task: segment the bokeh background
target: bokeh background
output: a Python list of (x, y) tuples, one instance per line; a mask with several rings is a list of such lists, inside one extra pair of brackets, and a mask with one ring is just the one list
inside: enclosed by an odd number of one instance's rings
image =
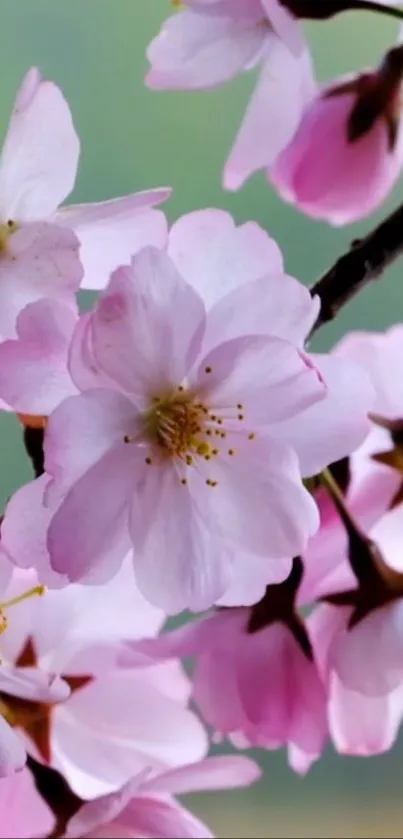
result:
[[(195, 208), (214, 206), (228, 209), (238, 222), (255, 219), (277, 239), (285, 255), (288, 272), (310, 284), (357, 237), (376, 222), (378, 216), (341, 230), (311, 221), (278, 200), (262, 174), (256, 175), (240, 193), (225, 193), (221, 187), (221, 169), (254, 82), (253, 72), (216, 91), (199, 93), (159, 93), (148, 91), (143, 85), (146, 46), (172, 8), (169, 0), (3, 0), (0, 7), (0, 128), (3, 135), (18, 84), (28, 67), (35, 65), (61, 86), (71, 105), (82, 144), (80, 169), (73, 201), (95, 201), (154, 186), (173, 185), (175, 195), (165, 207), (170, 220)], [(390, 754), (369, 760), (336, 756), (330, 749), (304, 780), (288, 770), (285, 753), (266, 753), (262, 759), (265, 769), (264, 781), (250, 791), (193, 796), (190, 803), (220, 837), (403, 837), (402, 780), (403, 750), (399, 744)], [(397, 23), (375, 15), (354, 13), (328, 23), (306, 26), (320, 79), (326, 80), (338, 74), (377, 63), (397, 35)], [(316, 348), (327, 348), (350, 328), (381, 329), (403, 318), (403, 262), (355, 301), (315, 341)], [(30, 469), (22, 447), (20, 427), (14, 418), (1, 416), (0, 481), (1, 504), (22, 481), (30, 478)], [(399, 185), (381, 215), (403, 199), (403, 187)]]

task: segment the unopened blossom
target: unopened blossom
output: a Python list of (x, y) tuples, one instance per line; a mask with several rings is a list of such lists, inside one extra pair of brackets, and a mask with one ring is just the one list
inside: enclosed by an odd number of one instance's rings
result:
[(295, 607), (295, 598), (301, 577), (301, 564), (296, 559), (288, 579), (280, 584), (268, 586), (262, 601), (250, 608), (224, 609), (155, 639), (145, 639), (127, 645), (127, 650), (122, 653), (122, 662), (142, 667), (164, 659), (191, 657), (196, 660), (192, 680), (192, 696), (204, 719), (214, 731), (231, 739), (235, 745), (244, 748), (249, 746), (271, 749), (287, 747), (291, 766), (299, 773), (305, 773), (320, 755), (327, 739), (326, 694), (317, 666), (307, 630)]
[(259, 778), (260, 770), (252, 760), (237, 756), (208, 758), (202, 761), (157, 774), (143, 773), (133, 778), (121, 790), (85, 804), (70, 821), (65, 835), (66, 839), (88, 839), (92, 837), (121, 836), (148, 839), (158, 836), (167, 839), (182, 837), (189, 839), (207, 839), (213, 835), (206, 826), (175, 800), (174, 795), (205, 790), (216, 790), (249, 786)]
[[(56, 84), (42, 79), (38, 68), (31, 68), (24, 78), (17, 95), (0, 158), (0, 273), (17, 277), (19, 293), (14, 304), (23, 307), (22, 296), (31, 285), (68, 283), (78, 285), (81, 279), (72, 260), (80, 242), (80, 259), (84, 267), (84, 288), (99, 288), (106, 284), (110, 270), (128, 259), (138, 248), (148, 244), (163, 245), (166, 237), (166, 223), (163, 214), (152, 207), (169, 197), (169, 189), (153, 190), (97, 204), (89, 204), (58, 208), (74, 188), (78, 164), (80, 146), (68, 104)], [(0, 293), (1, 320), (3, 318), (3, 289)], [(57, 262), (54, 255), (48, 253), (48, 249), (56, 251)], [(4, 331), (0, 319), (0, 336)], [(42, 234), (47, 237), (42, 244)], [(32, 295), (25, 302), (35, 299)], [(32, 263), (26, 265), (29, 256)], [(0, 288), (4, 289), (1, 277)]]
[(147, 597), (170, 613), (185, 608), (204, 609), (221, 597), (231, 580), (232, 557), (237, 548), (268, 559), (278, 559), (298, 553), (318, 524), (315, 504), (301, 482), (298, 460), (291, 441), (283, 442), (275, 432), (282, 421), (295, 416), (296, 434), (299, 416), (305, 409), (326, 396), (326, 386), (312, 362), (290, 341), (270, 335), (248, 334), (222, 341), (225, 317), (216, 317), (206, 349), (202, 340), (209, 330), (209, 316), (198, 293), (180, 277), (169, 257), (154, 249), (146, 249), (133, 259), (131, 267), (118, 269), (90, 319), (90, 347), (95, 366), (103, 375), (103, 384), (66, 399), (49, 418), (45, 444), (47, 472), (51, 477), (46, 504), (59, 503), (48, 530), (48, 546), (53, 569), (77, 581), (109, 563), (114, 569), (126, 534), (130, 535), (138, 584)]
[(0, 839), (40, 839), (51, 834), (55, 824), (54, 815), (37, 790), (31, 772), (26, 768), (0, 780)]
[(224, 171), (224, 185), (230, 189), (238, 189), (255, 170), (268, 167), (291, 138), (298, 125), (305, 105), (310, 101), (315, 88), (308, 49), (305, 44), (299, 22), (289, 13), (284, 4), (271, 0), (215, 0), (211, 2), (192, 0), (184, 9), (180, 9), (165, 21), (159, 34), (149, 45), (147, 55), (151, 66), (145, 79), (149, 87), (159, 89), (180, 89), (191, 90), (215, 87), (258, 65), (259, 78)]
[[(92, 798), (119, 788), (135, 773), (148, 769), (161, 770), (203, 758), (207, 747), (206, 736), (200, 722), (187, 706), (190, 689), (188, 682), (178, 663), (162, 664), (148, 670), (122, 668), (118, 663), (121, 640), (156, 634), (165, 616), (144, 600), (135, 585), (130, 560), (107, 586), (85, 587), (74, 585), (45, 593), (42, 598), (26, 600), (14, 608), (7, 630), (1, 638), (1, 651), (16, 683), (39, 678), (42, 672), (55, 672), (62, 676), (66, 691), (58, 696), (15, 691), (13, 684), (4, 695), (2, 683), (2, 712), (13, 727), (11, 734), (34, 758), (59, 770), (76, 793), (84, 798)], [(11, 598), (36, 580), (36, 574), (15, 570), (6, 592)]]
[(368, 215), (376, 209), (388, 195), (400, 174), (403, 162), (403, 139), (401, 117), (401, 92), (403, 65), (402, 47), (397, 47), (389, 52), (378, 69), (337, 80), (323, 89), (307, 107), (300, 124), (290, 142), (280, 154), (270, 172), (270, 178), (283, 198), (293, 203), (308, 215), (326, 220), (335, 225), (341, 225), (353, 222)]

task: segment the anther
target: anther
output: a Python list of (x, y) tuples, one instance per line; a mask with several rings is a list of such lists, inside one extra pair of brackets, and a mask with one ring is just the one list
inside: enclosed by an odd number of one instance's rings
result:
[(217, 455), (219, 454), (219, 449), (217, 448), (213, 448), (212, 450), (212, 454), (216, 456)]
[(145, 458), (145, 462), (147, 465), (151, 465), (152, 463), (152, 458), (148, 456), (148, 457)]
[(223, 420), (221, 418), (217, 418), (217, 424), (221, 425), (223, 424)]
[(206, 366), (205, 368), (205, 372), (206, 374), (210, 374), (212, 371), (212, 367), (210, 366)]
[(254, 433), (250, 433), (248, 436), (248, 440), (254, 440), (256, 438), (256, 434)]
[(232, 456), (235, 455), (235, 449), (231, 448), (229, 449), (228, 450), (228, 455)]
[(187, 480), (186, 478), (182, 478), (180, 481), (180, 482), (182, 485), (186, 485), (187, 484)]
[(237, 419), (241, 421), (244, 420), (244, 415), (242, 414), (238, 414)]
[(125, 435), (123, 439), (124, 443), (126, 444), (130, 444), (133, 440), (133, 438), (129, 435)]
[(240, 410), (244, 409), (243, 408), (243, 405), (240, 403), (237, 404), (237, 409)]
[(194, 461), (192, 456), (191, 455), (187, 455), (185, 459), (187, 465), (193, 465), (193, 463)]

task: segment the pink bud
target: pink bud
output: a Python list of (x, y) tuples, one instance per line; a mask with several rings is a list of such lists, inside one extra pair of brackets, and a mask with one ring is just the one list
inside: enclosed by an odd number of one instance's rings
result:
[(283, 198), (295, 204), (306, 214), (326, 220), (335, 225), (342, 225), (367, 216), (385, 199), (399, 176), (403, 158), (403, 145), (400, 116), (400, 94), (402, 75), (402, 58), (401, 47), (390, 51), (377, 71), (358, 75), (346, 81), (336, 83), (323, 90), (307, 109), (293, 139), (277, 159), (270, 176)]

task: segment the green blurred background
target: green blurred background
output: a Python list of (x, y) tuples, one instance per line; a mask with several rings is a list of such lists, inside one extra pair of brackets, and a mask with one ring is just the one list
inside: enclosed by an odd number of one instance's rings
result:
[[(82, 156), (74, 201), (93, 201), (159, 185), (172, 185), (175, 193), (166, 208), (169, 220), (196, 208), (215, 206), (228, 209), (239, 222), (254, 218), (276, 238), (284, 252), (288, 272), (310, 284), (358, 236), (376, 222), (377, 217), (341, 230), (308, 220), (277, 199), (260, 173), (240, 192), (232, 195), (221, 190), (221, 169), (254, 82), (252, 73), (216, 91), (199, 93), (157, 93), (146, 90), (142, 81), (146, 65), (145, 47), (173, 8), (167, 0), (5, 0), (0, 4), (0, 126), (4, 133), (18, 83), (29, 66), (35, 65), (62, 87), (71, 105), (82, 144)], [(193, 796), (190, 803), (221, 837), (294, 837), (403, 836), (402, 798), (402, 749), (397, 745), (392, 754), (370, 759), (341, 758), (329, 751), (304, 780), (294, 776), (287, 767), (284, 753), (264, 754), (265, 778), (258, 786), (246, 792)], [(333, 22), (307, 26), (319, 77), (326, 80), (337, 74), (375, 64), (396, 37), (397, 23), (371, 14), (349, 14)], [(403, 318), (402, 262), (379, 283), (368, 289), (342, 313), (337, 322), (317, 337), (315, 347), (327, 348), (350, 328), (380, 329)], [(1, 417), (2, 444), (0, 474), (1, 503), (30, 473), (17, 423), (12, 417)], [(403, 198), (403, 189), (399, 185), (381, 215)]]

